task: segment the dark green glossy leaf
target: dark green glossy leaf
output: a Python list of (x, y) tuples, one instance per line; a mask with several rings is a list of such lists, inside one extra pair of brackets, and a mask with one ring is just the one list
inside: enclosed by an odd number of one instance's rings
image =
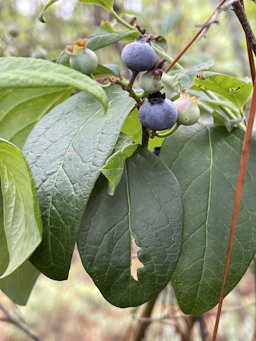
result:
[(67, 278), (76, 237), (88, 198), (100, 173), (100, 169), (104, 164), (114, 148), (120, 132), (121, 127), (127, 116), (136, 103), (131, 97), (117, 86), (106, 89), (110, 105), (109, 111), (105, 114), (99, 103), (90, 94), (80, 93), (75, 95), (56, 107), (37, 124), (30, 135), (24, 147), (24, 151), (31, 168), (37, 186), (44, 228), (42, 243), (33, 255), (31, 261), (41, 272), (54, 279), (62, 280)]
[(32, 253), (41, 242), (41, 221), (39, 208), (32, 178), (26, 162), (21, 152), (17, 147), (3, 139), (0, 139), (0, 166), (1, 188), (2, 194), (0, 198), (0, 204), (1, 208), (0, 213), (0, 278), (6, 277), (15, 271), (25, 260), (29, 258)]
[[(244, 136), (244, 132), (238, 128), (229, 134), (224, 127), (212, 128), (198, 124), (189, 127), (181, 127), (171, 136), (167, 138), (161, 150), (160, 158), (176, 175), (182, 189), (184, 209), (184, 229), (182, 251), (172, 279), (172, 283), (181, 309), (186, 313), (198, 315), (214, 307), (218, 302), (223, 279), (224, 267), (231, 224), (237, 178)], [(249, 265), (256, 250), (256, 185), (254, 180), (256, 176), (256, 143), (252, 139), (250, 156), (239, 217), (226, 290), (226, 295), (239, 282)]]
[[(135, 154), (126, 161), (125, 172), (114, 196), (107, 195), (107, 182), (102, 176), (98, 181), (90, 198), (80, 229), (78, 237), (78, 248), (84, 266), (106, 299), (111, 303), (120, 307), (136, 306), (142, 304), (154, 297), (166, 286), (175, 267), (179, 255), (182, 236), (182, 210), (181, 193), (177, 180), (165, 165), (161, 163), (157, 157), (147, 150), (140, 148)], [(131, 274), (131, 251), (133, 239), (140, 249), (137, 254), (138, 259), (141, 263), (141, 267), (137, 271), (137, 280)]]
[(32, 290), (38, 277), (40, 273), (29, 261), (25, 261), (21, 266), (10, 275), (0, 280), (0, 289), (15, 303), (19, 305), (26, 305)]

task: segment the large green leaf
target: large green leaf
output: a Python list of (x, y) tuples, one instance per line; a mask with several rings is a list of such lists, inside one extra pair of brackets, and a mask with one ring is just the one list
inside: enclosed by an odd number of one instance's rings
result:
[(0, 100), (0, 136), (12, 142), (18, 146), (22, 147), (29, 133), (32, 129), (36, 122), (54, 106), (71, 95), (72, 88), (14, 88), (12, 89), (2, 89)]
[(41, 59), (17, 57), (9, 57), (5, 58), (0, 58), (0, 88), (15, 88), (56, 87), (60, 87), (64, 88), (71, 87), (87, 92), (93, 96), (99, 101), (100, 101), (106, 110), (108, 106), (108, 100), (104, 91), (98, 83), (87, 76), (75, 70), (65, 66)]
[[(161, 150), (160, 158), (176, 175), (183, 193), (184, 215), (184, 228), (182, 252), (172, 279), (172, 283), (181, 309), (186, 313), (197, 315), (212, 308), (218, 303), (223, 277), (226, 254), (231, 224), (237, 177), (243, 144), (244, 132), (238, 129), (229, 134), (224, 127), (213, 128), (197, 124), (190, 127), (181, 127), (171, 136), (167, 138)], [(237, 284), (246, 270), (256, 250), (256, 211), (255, 207), (256, 199), (256, 142), (252, 141), (247, 175), (244, 187), (242, 202), (232, 256), (226, 291), (226, 294)]]
[(110, 11), (111, 13), (114, 4), (114, 0), (78, 0), (81, 2), (87, 4), (91, 4), (96, 5), (102, 7), (108, 11)]
[(25, 144), (24, 152), (31, 167), (37, 186), (42, 215), (44, 229), (42, 243), (32, 257), (32, 262), (41, 272), (54, 279), (62, 280), (67, 278), (77, 233), (88, 198), (100, 173), (100, 169), (104, 164), (111, 153), (117, 141), (121, 127), (127, 116), (136, 103), (129, 95), (118, 86), (107, 88), (110, 105), (109, 111), (104, 115), (103, 109), (93, 97), (85, 93), (76, 94), (61, 104), (57, 106), (36, 125)]
[(221, 95), (227, 99), (239, 108), (239, 109), (243, 107), (247, 101), (250, 95), (252, 90), (252, 86), (251, 81), (246, 81), (235, 78), (227, 75), (208, 72), (206, 72), (203, 79), (199, 78), (194, 78), (194, 84), (199, 87), (205, 90), (209, 90), (217, 93)]
[(6, 277), (16, 270), (32, 253), (41, 242), (41, 222), (39, 208), (36, 195), (33, 184), (32, 178), (26, 162), (20, 150), (12, 144), (0, 138), (0, 169), (2, 196), (0, 198), (1, 213), (0, 222), (0, 239), (1, 243), (0, 248), (1, 252), (0, 263), (0, 278)]
[[(78, 237), (78, 248), (84, 266), (106, 299), (111, 303), (120, 307), (136, 306), (142, 304), (154, 297), (166, 286), (175, 267), (180, 251), (182, 236), (182, 222), (183, 218), (182, 211), (181, 192), (177, 180), (167, 167), (155, 156), (147, 150), (140, 148), (133, 156), (126, 161), (125, 172), (114, 196), (108, 196), (107, 191), (107, 182), (102, 176), (98, 181), (90, 198), (80, 229)], [(140, 249), (137, 254), (142, 267), (137, 270), (137, 281), (131, 274), (131, 250), (133, 238)]]
[(106, 30), (100, 29), (93, 35), (89, 37), (88, 49), (89, 48), (93, 50), (97, 50), (104, 47), (108, 46), (116, 42), (128, 37), (134, 37), (136, 34), (136, 32), (138, 36), (139, 34), (137, 30), (133, 30), (122, 32), (110, 32)]
[(40, 273), (29, 261), (25, 261), (21, 266), (10, 275), (0, 280), (0, 289), (15, 303), (19, 305), (26, 305), (29, 298), (31, 292), (38, 277)]

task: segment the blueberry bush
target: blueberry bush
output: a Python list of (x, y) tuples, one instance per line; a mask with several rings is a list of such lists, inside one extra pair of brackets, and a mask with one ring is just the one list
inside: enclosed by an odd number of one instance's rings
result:
[[(84, 268), (107, 301), (118, 307), (138, 306), (156, 297), (171, 280), (180, 308), (186, 314), (199, 315), (218, 304), (223, 280), (239, 168), (247, 122), (248, 106), (253, 87), (251, 80), (214, 72), (214, 63), (210, 60), (187, 69), (177, 61), (171, 66), (173, 58), (168, 54), (164, 37), (155, 35), (140, 27), (135, 19), (130, 23), (115, 12), (112, 0), (79, 0), (83, 3), (101, 6), (114, 17), (113, 22), (103, 24), (93, 35), (83, 38), (75, 37), (74, 42), (64, 48), (55, 61), (46, 60), (39, 56), (33, 58), (11, 57), (0, 58), (0, 138), (0, 174), (1, 178), (0, 211), (0, 289), (17, 304), (25, 305), (40, 273), (59, 281), (68, 279), (72, 256), (76, 243)], [(229, 293), (242, 278), (256, 251), (256, 141), (252, 137), (250, 153), (226, 286), (225, 294)], [(96, 51), (117, 42), (124, 42), (120, 58), (123, 64), (121, 72), (117, 65), (100, 65)], [(236, 1), (223, 1), (218, 8), (219, 13), (235, 6)], [(57, 1), (48, 2), (39, 18), (44, 22), (44, 11)], [(137, 259), (136, 276), (130, 271)], [(209, 29), (210, 21), (203, 29)]]

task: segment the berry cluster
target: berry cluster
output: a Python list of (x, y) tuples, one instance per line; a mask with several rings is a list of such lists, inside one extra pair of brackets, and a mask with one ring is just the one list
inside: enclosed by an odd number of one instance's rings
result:
[(180, 98), (173, 103), (171, 100), (166, 98), (160, 91), (163, 87), (161, 80), (163, 71), (159, 67), (158, 57), (148, 41), (141, 36), (135, 41), (125, 46), (122, 51), (121, 58), (125, 65), (131, 70), (136, 73), (141, 72), (139, 80), (139, 84), (147, 96), (143, 103), (139, 109), (139, 117), (143, 127), (156, 131), (168, 129), (172, 128), (176, 123), (186, 125), (191, 125), (197, 122), (200, 116), (200, 112), (196, 100), (187, 94), (181, 94)]
[[(159, 61), (157, 56), (150, 43), (147, 35), (142, 35), (133, 42), (125, 45), (121, 53), (121, 59), (126, 66), (132, 71), (135, 77), (140, 73), (139, 80), (139, 84), (146, 97), (139, 108), (139, 116), (142, 126), (153, 131), (159, 131), (173, 128), (176, 124), (191, 125), (197, 122), (200, 116), (200, 112), (195, 98), (187, 94), (181, 94), (180, 98), (173, 102), (166, 98), (165, 94), (159, 91), (163, 88), (162, 77), (163, 72), (162, 67), (165, 61), (161, 60)], [(65, 49), (58, 57), (56, 62), (70, 67), (87, 75), (91, 75), (98, 67), (98, 59), (96, 54), (86, 46), (88, 42), (86, 39), (77, 39), (73, 45), (68, 45)]]

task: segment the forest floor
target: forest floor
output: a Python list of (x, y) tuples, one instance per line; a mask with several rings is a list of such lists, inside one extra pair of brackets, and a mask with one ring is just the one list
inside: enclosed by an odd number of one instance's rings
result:
[[(0, 292), (0, 303), (24, 320), (29, 327), (38, 335), (40, 341), (129, 341), (133, 341), (133, 335), (134, 329), (138, 323), (138, 317), (143, 307), (137, 308), (121, 309), (112, 306), (104, 299), (90, 278), (85, 272), (79, 260), (79, 256), (75, 253), (68, 281), (60, 282), (53, 281), (41, 275), (38, 280), (26, 307), (19, 307), (14, 305)], [(256, 308), (255, 297), (255, 286), (253, 272), (253, 267), (251, 267), (235, 289), (227, 297), (224, 302), (218, 341), (253, 341)], [(170, 286), (161, 293), (153, 312), (152, 323), (148, 329), (145, 341), (177, 341), (181, 340), (176, 330), (183, 330), (186, 323), (186, 318), (178, 308), (171, 286)], [(29, 337), (13, 325), (0, 321), (0, 341), (30, 341)], [(206, 334), (211, 335), (216, 312), (216, 308), (204, 315)], [(199, 323), (196, 323), (193, 329), (192, 341), (201, 341)]]

